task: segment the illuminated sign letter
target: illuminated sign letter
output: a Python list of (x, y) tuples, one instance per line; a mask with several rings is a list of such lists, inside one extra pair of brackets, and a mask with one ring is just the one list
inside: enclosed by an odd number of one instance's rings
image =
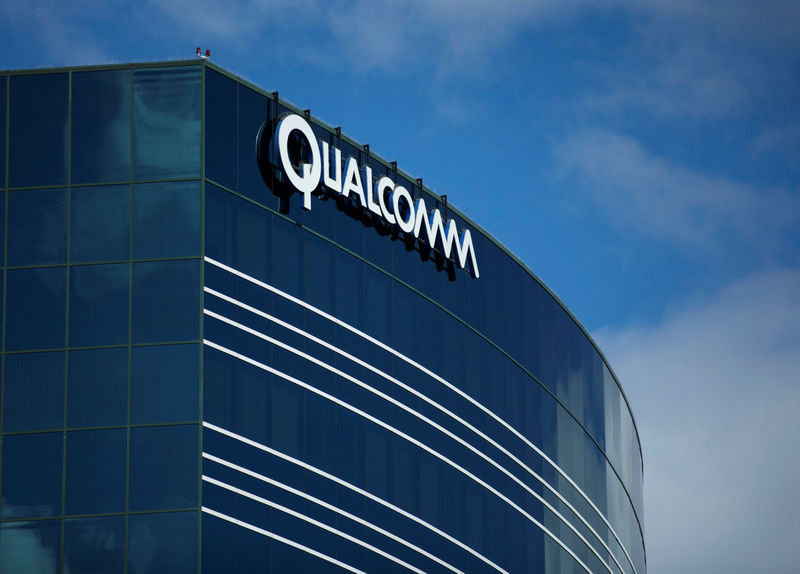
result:
[[(281, 120), (276, 127), (278, 152), (283, 170), (292, 185), (304, 195), (303, 208), (311, 210), (311, 195), (319, 184), (321, 173), (321, 162), (319, 146), (311, 127), (304, 119), (297, 115), (288, 115)], [(295, 172), (289, 153), (289, 137), (293, 131), (297, 131), (305, 137), (310, 148), (312, 156), (310, 164), (301, 162), (299, 166), (302, 173)]]

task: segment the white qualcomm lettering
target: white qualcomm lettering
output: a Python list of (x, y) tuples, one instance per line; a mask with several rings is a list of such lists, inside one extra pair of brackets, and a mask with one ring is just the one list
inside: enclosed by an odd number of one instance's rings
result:
[(323, 182), (326, 187), (340, 194), (342, 190), (341, 150), (335, 147), (333, 149), (335, 158), (332, 163), (336, 174), (331, 179), (330, 172), (330, 167), (331, 161), (328, 142), (321, 141), (322, 148), (323, 172)]
[[(282, 119), (277, 126), (277, 139), (278, 150), (282, 166), (291, 184), (304, 195), (303, 208), (311, 210), (311, 194), (317, 187), (320, 179), (321, 171), (320, 153), (315, 136), (311, 127), (304, 119), (297, 115), (289, 115)], [(311, 164), (301, 163), (300, 167), (302, 174), (295, 172), (289, 156), (288, 145), (289, 137), (294, 130), (301, 133), (306, 139), (310, 147), (312, 155)]]
[[(368, 165), (363, 168), (365, 187), (362, 183), (361, 171), (355, 158), (348, 156), (342, 178), (341, 150), (323, 141), (319, 144), (309, 123), (299, 115), (293, 114), (283, 118), (277, 125), (275, 143), (283, 170), (291, 184), (304, 195), (303, 208), (311, 210), (311, 195), (319, 187), (320, 179), (325, 187), (349, 199), (351, 193), (357, 194), (362, 207), (383, 218), (390, 224), (396, 225), (403, 231), (422, 241), (420, 234), (424, 222), (427, 244), (443, 253), (445, 258), (450, 259), (454, 246), (459, 267), (466, 269), (470, 264), (474, 277), (480, 277), (470, 230), (464, 230), (459, 238), (455, 220), (449, 220), (445, 226), (440, 211), (435, 208), (429, 215), (424, 199), (420, 198), (415, 205), (408, 190), (392, 181), (389, 177), (383, 176), (373, 186), (373, 171)], [(311, 163), (301, 162), (299, 174), (292, 165), (288, 147), (289, 137), (293, 131), (297, 131), (307, 140), (311, 153)], [(386, 191), (389, 191), (389, 206), (386, 200)], [(331, 162), (331, 151), (334, 157)]]

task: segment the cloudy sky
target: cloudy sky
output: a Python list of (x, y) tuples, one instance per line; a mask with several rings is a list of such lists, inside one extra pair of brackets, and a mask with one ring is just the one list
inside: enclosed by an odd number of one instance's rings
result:
[(353, 0), (246, 0), (215, 4), (200, 0), (118, 3), (0, 0), (0, 69), (188, 58), (197, 46), (211, 49), (213, 61), (312, 112), (420, 178), (497, 236), (560, 296), (601, 344), (631, 399), (645, 454), (646, 527), (649, 573), (796, 573), (800, 556), (800, 415), (800, 3), (795, 0)]

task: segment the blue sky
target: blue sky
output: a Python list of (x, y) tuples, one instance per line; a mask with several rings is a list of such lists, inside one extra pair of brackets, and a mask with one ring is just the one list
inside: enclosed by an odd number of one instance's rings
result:
[(193, 0), (126, 3), (0, 1), (0, 69), (190, 58), (196, 46), (212, 49), (212, 61), (312, 112), (423, 180), (500, 239), (553, 289), (596, 337), (631, 398), (644, 446), (647, 540), (650, 574), (674, 572), (796, 572), (800, 521), (794, 488), (800, 469), (800, 222), (800, 5), (797, 1), (613, 0), (420, 0), (394, 1), (242, 0), (219, 4)]

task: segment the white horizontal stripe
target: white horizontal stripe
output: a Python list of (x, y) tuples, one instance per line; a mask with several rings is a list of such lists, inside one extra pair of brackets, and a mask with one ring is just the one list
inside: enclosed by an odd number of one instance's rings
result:
[(496, 564), (473, 549), (427, 522), (399, 507), (379, 497), (338, 477), (298, 459), (211, 423), (203, 420), (203, 427), (224, 435), (289, 462), (334, 482), (415, 522), (466, 551), (501, 573), (510, 574)]
[(214, 485), (235, 493), (266, 506), (276, 509), (336, 535), (373, 552), (406, 568), (418, 574), (424, 574), (423, 571), (378, 548), (371, 545), (348, 534), (307, 516), (274, 502), (210, 477), (203, 475), (202, 480)]
[(606, 525), (622, 549), (635, 574), (636, 568), (624, 544), (606, 517), (588, 496), (570, 476), (545, 453), (514, 427), (489, 409), (454, 385), (409, 357), (349, 324), (326, 312), (262, 281), (206, 256), (204, 260), (210, 264), (260, 287), (278, 295), (319, 315), (377, 346), (421, 371), (445, 386), (484, 412), (522, 441), (539, 455), (559, 473), (587, 502)]
[(335, 506), (290, 486), (241, 466), (203, 451), (202, 457), (276, 487), (280, 488), (345, 517), (385, 536), (417, 552), (457, 574), (463, 574), (460, 570), (413, 544), (376, 525)]
[[(460, 437), (403, 403), (368, 385), (362, 381), (308, 354), (269, 336), (212, 311), (204, 309), (205, 314), (288, 351), (306, 360), (315, 364), (340, 377), (345, 379), (375, 395), (417, 418), (460, 444), (490, 464), (508, 477), (541, 503), (560, 519), (592, 552), (607, 568), (611, 572), (609, 566), (596, 550), (576, 528), (557, 510), (542, 497), (516, 476), (487, 455)], [(599, 540), (616, 564), (620, 571), (623, 571), (622, 567), (597, 533), (589, 526), (595, 537)]]
[(202, 512), (209, 514), (260, 534), (266, 536), (310, 554), (336, 565), (356, 574), (368, 574), (365, 572), (357, 569), (336, 559), (296, 542), (264, 529), (255, 526), (204, 506), (202, 506)]
[[(434, 456), (460, 472), (505, 502), (543, 531), (565, 550), (587, 572), (591, 572), (582, 560), (559, 538), (527, 512), (495, 488), (434, 449), (379, 419), (313, 386), (287, 374), (239, 353), (208, 340), (204, 340), (204, 344), (270, 373), (322, 397), (358, 415), (404, 439), (412, 444)], [(608, 566), (603, 562), (607, 570), (613, 574)]]

